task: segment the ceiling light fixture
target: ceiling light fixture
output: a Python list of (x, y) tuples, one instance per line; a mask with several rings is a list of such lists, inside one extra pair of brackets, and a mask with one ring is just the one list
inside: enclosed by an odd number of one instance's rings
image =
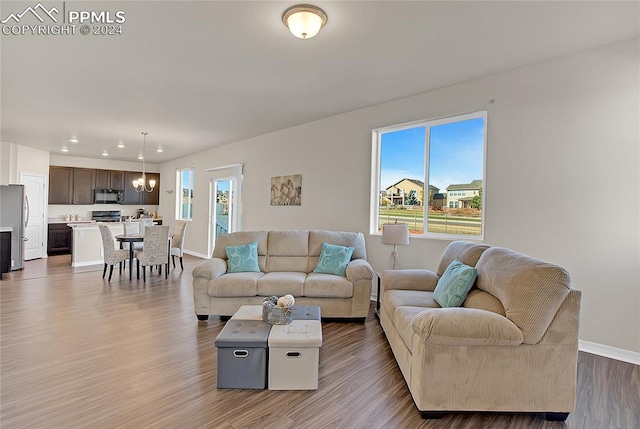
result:
[(141, 192), (143, 191), (148, 192), (152, 192), (154, 189), (156, 184), (156, 180), (149, 180), (149, 184), (150, 188), (147, 187), (146, 182), (146, 168), (145, 164), (146, 152), (146, 140), (147, 132), (142, 132), (143, 138), (142, 164), (143, 168), (142, 169), (142, 176), (138, 179), (132, 181), (134, 187), (137, 192)]
[(71, 138), (68, 140), (72, 143), (78, 143), (79, 141), (78, 139), (74, 137), (75, 138)]
[(103, 150), (102, 156), (106, 156), (104, 157), (108, 156), (108, 152), (105, 150), (104, 152)]
[(327, 22), (327, 15), (323, 10), (315, 6), (306, 4), (301, 4), (290, 7), (286, 10), (281, 18), (283, 22), (294, 36), (303, 39), (308, 39), (314, 37)]
[(162, 153), (163, 151), (163, 149), (159, 147), (160, 148), (158, 148), (155, 150), (159, 153)]
[(61, 150), (63, 152), (68, 152), (68, 148), (66, 147), (62, 147)]
[(119, 142), (117, 146), (119, 148), (123, 148), (125, 147), (124, 143), (120, 142)]

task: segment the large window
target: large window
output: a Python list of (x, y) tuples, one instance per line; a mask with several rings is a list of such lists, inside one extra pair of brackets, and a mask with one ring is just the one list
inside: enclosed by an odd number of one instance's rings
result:
[(185, 168), (177, 171), (177, 187), (178, 191), (176, 197), (176, 220), (192, 220), (193, 206), (193, 194), (194, 172), (194, 168)]
[(371, 234), (379, 234), (384, 223), (403, 222), (409, 224), (410, 235), (419, 237), (483, 239), (484, 213), (483, 207), (486, 142), (486, 111), (469, 114), (378, 129), (373, 131), (373, 148)]

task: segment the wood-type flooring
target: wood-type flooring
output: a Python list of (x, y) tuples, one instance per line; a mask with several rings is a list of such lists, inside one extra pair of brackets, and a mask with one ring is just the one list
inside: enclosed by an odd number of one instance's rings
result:
[(565, 423), (545, 421), (542, 414), (492, 413), (449, 414), (438, 420), (423, 420), (415, 406), (372, 308), (366, 323), (323, 323), (323, 345), (320, 352), (319, 389), (315, 391), (284, 391), (217, 389), (215, 338), (225, 323), (216, 316), (205, 322), (198, 322), (193, 312), (192, 268), (203, 260), (190, 256), (185, 256), (185, 270), (172, 270), (167, 281), (155, 272), (143, 282), (115, 272), (111, 282), (101, 279), (101, 266), (72, 269), (68, 255), (27, 262), (24, 271), (9, 273), (0, 284), (0, 425), (1, 429), (24, 428), (275, 428), (452, 428), (467, 429), (533, 428), (624, 429), (640, 428), (640, 366), (580, 352), (576, 409)]

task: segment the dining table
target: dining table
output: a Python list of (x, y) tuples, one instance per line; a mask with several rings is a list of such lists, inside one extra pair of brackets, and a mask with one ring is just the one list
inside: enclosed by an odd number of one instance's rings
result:
[(134, 255), (134, 247), (133, 243), (138, 242), (144, 242), (144, 236), (139, 234), (122, 234), (120, 235), (115, 235), (114, 237), (120, 244), (121, 249), (124, 247), (124, 243), (129, 243), (129, 275), (130, 281), (132, 278), (133, 265)]

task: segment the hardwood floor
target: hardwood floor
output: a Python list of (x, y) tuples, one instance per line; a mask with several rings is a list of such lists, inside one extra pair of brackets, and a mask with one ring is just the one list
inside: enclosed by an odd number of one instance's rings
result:
[(167, 281), (155, 272), (144, 282), (115, 274), (111, 282), (101, 279), (101, 266), (72, 269), (67, 255), (28, 262), (24, 271), (10, 273), (0, 284), (1, 365), (0, 370), (0, 425), (3, 429), (16, 428), (339, 428), (611, 428), (640, 428), (640, 367), (580, 352), (576, 410), (565, 423), (546, 422), (542, 415), (489, 413), (450, 414), (439, 420), (423, 420), (414, 405), (379, 324), (372, 310), (365, 324), (343, 323), (323, 323), (323, 345), (320, 351), (319, 389), (315, 391), (221, 390), (216, 389), (216, 355), (214, 340), (225, 322), (214, 316), (206, 322), (198, 322), (193, 312), (191, 270), (201, 259), (185, 256), (185, 271), (172, 270)]

